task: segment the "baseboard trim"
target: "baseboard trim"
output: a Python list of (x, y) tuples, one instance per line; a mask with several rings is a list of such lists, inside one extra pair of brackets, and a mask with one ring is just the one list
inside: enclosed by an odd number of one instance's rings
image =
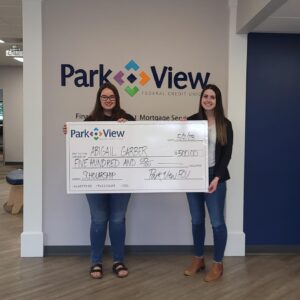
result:
[[(172, 246), (150, 245), (152, 246), (135, 246), (129, 245), (131, 246), (125, 246), (125, 253), (128, 255), (132, 254), (133, 255), (165, 255), (163, 254), (170, 255), (181, 255), (179, 254), (186, 255), (191, 255), (193, 252), (193, 246), (189, 245), (185, 245), (179, 246), (176, 245)], [(90, 254), (90, 246), (44, 246), (44, 256), (67, 256), (72, 255), (85, 256)], [(205, 251), (212, 252), (212, 246), (205, 246)], [(104, 252), (109, 254), (110, 250), (110, 246), (105, 246)]]
[[(125, 247), (125, 253), (128, 255), (191, 255), (193, 252), (193, 246), (189, 245), (184, 245), (180, 246), (176, 245), (170, 246), (153, 245), (141, 246), (129, 245)], [(276, 255), (280, 254), (287, 255), (299, 255), (300, 251), (300, 246), (296, 245), (287, 246), (269, 245), (253, 245), (249, 246), (246, 246), (246, 255)], [(44, 246), (44, 256), (88, 256), (90, 253), (90, 246)], [(210, 253), (213, 251), (213, 246), (209, 245), (205, 247), (205, 252)], [(110, 246), (105, 246), (104, 253), (106, 254), (110, 253)]]
[(228, 234), (228, 236), (227, 243), (225, 251), (225, 256), (245, 256), (245, 236), (244, 232), (230, 231), (229, 229)]
[(23, 167), (23, 162), (11, 162), (5, 161), (4, 164), (5, 166), (10, 165), (22, 165)]
[(280, 254), (289, 255), (299, 255), (300, 251), (300, 245), (246, 245), (246, 255), (272, 255), (272, 254), (276, 255)]
[(44, 255), (43, 250), (44, 252), (43, 241), (43, 232), (29, 232), (24, 231), (21, 235), (21, 257), (43, 257)]

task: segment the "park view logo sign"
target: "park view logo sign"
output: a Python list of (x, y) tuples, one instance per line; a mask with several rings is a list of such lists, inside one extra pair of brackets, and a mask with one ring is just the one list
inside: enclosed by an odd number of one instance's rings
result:
[(61, 86), (66, 86), (73, 83), (76, 87), (94, 87), (97, 81), (99, 87), (106, 82), (110, 82), (118, 85), (123, 88), (125, 92), (132, 97), (140, 91), (143, 87), (147, 85), (150, 80), (153, 80), (158, 90), (165, 86), (169, 89), (176, 89), (183, 90), (187, 88), (202, 90), (207, 85), (210, 75), (207, 71), (204, 75), (200, 72), (192, 73), (194, 72), (175, 71), (172, 66), (163, 66), (162, 68), (158, 68), (155, 66), (151, 66), (149, 71), (144, 71), (134, 60), (130, 60), (124, 67), (124, 69), (115, 72), (103, 64), (99, 64), (98, 69), (87, 70), (81, 69), (76, 69), (72, 64), (61, 64)]
[(100, 129), (95, 127), (92, 131), (86, 129), (79, 131), (80, 130), (71, 129), (70, 133), (70, 137), (73, 138), (92, 138), (95, 140), (97, 140), (102, 137), (105, 138), (120, 138), (124, 137), (125, 132), (123, 129), (123, 131), (107, 129), (100, 130)]

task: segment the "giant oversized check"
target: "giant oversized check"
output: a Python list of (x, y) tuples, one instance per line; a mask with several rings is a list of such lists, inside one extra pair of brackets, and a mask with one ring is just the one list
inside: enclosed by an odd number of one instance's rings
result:
[(67, 193), (110, 193), (129, 192), (133, 193), (146, 192), (179, 192), (195, 191), (203, 192), (208, 190), (208, 130), (206, 121), (184, 121), (174, 122), (162, 121), (158, 122), (144, 121), (134, 122), (71, 122), (67, 123), (68, 132), (67, 137)]

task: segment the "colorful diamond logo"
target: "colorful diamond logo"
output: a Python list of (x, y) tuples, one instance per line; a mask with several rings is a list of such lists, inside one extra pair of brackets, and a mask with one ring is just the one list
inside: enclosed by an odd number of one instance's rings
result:
[[(149, 75), (144, 71), (140, 71), (139, 73), (135, 73), (134, 71), (138, 71), (140, 68), (138, 64), (133, 60), (131, 60), (124, 66), (125, 68), (124, 72), (120, 70), (121, 71), (117, 72), (115, 76), (113, 77), (117, 83), (121, 86), (125, 83), (125, 79), (126, 80), (131, 84), (135, 83), (138, 79), (138, 83), (141, 87), (142, 86), (146, 85), (150, 79)], [(125, 92), (132, 97), (141, 89), (136, 85), (134, 86), (127, 85), (124, 89)], [(132, 69), (132, 73), (126, 74), (125, 75), (126, 71), (131, 71)]]

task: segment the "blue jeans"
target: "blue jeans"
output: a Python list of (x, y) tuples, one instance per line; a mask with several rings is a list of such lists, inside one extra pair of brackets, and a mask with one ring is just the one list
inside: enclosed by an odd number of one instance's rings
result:
[[(194, 243), (195, 255), (198, 256), (203, 256), (204, 252), (205, 228), (205, 202), (208, 210), (213, 231), (214, 245), (214, 261), (219, 262), (223, 260), (227, 239), (227, 230), (224, 217), (224, 210), (226, 191), (226, 182), (219, 183), (215, 192), (213, 193), (197, 193), (195, 192), (191, 193), (187, 193), (188, 202), (191, 215), (192, 219), (192, 230)], [(213, 168), (209, 168), (210, 181), (212, 180)]]
[(109, 233), (113, 257), (113, 260), (117, 262), (122, 262), (124, 258), (125, 231), (125, 217), (130, 195), (131, 194), (86, 194), (89, 205), (91, 216), (90, 236), (91, 244), (91, 260), (92, 264), (101, 263), (102, 259), (103, 253), (107, 230), (107, 225), (109, 222)]

